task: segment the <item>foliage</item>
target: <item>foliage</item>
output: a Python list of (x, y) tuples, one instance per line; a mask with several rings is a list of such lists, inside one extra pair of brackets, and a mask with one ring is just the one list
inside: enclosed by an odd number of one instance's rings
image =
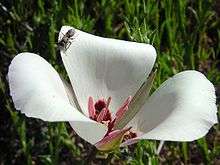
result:
[(183, 163), (200, 164), (198, 163), (210, 164), (219, 163), (220, 159), (220, 126), (216, 125), (207, 136), (197, 141), (189, 143), (166, 142), (159, 156), (154, 152), (159, 143), (155, 141), (142, 141), (137, 144), (122, 149), (109, 154), (107, 159), (104, 153), (98, 152), (94, 155), (94, 149), (92, 146), (81, 139), (74, 133), (68, 124), (60, 123), (54, 123), (50, 124), (36, 119), (29, 119), (15, 111), (9, 93), (7, 78), (7, 70), (11, 60), (16, 54), (26, 51), (33, 52), (39, 54), (47, 60), (65, 77), (67, 77), (60, 58), (56, 45), (58, 33), (62, 25), (70, 25), (85, 31), (102, 36), (148, 43), (152, 44), (156, 47), (158, 55), (156, 67), (158, 70), (156, 80), (154, 84), (154, 89), (170, 76), (180, 71), (188, 69), (195, 69), (205, 73), (214, 84), (220, 84), (220, 78), (219, 70), (220, 36), (220, 18), (219, 1), (211, 0), (199, 0), (195, 1), (189, 0), (181, 0), (177, 1), (171, 0), (156, 1), (152, 0), (124, 0), (120, 1), (112, 0), (98, 0), (94, 1), (86, 0), (28, 0), (2, 0), (0, 3), (0, 80), (0, 101), (1, 105), (0, 116), (0, 164), (89, 164), (92, 162), (95, 164), (156, 164), (160, 163), (169, 164), (178, 164)]

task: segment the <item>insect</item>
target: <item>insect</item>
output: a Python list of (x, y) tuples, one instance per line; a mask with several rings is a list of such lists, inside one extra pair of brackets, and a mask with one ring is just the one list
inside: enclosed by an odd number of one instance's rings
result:
[(75, 34), (76, 33), (75, 29), (70, 29), (65, 33), (67, 34), (64, 34), (61, 40), (59, 40), (57, 44), (59, 49), (63, 51), (66, 51), (68, 49), (72, 42), (70, 41), (74, 39), (75, 38), (72, 38)]

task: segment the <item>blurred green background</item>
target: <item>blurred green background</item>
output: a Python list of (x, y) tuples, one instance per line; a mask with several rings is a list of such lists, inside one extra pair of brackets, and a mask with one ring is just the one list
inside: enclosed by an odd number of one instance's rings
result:
[(65, 78), (66, 74), (58, 51), (56, 45), (58, 33), (62, 25), (70, 25), (87, 32), (101, 36), (148, 43), (154, 44), (158, 54), (156, 66), (158, 69), (156, 80), (154, 83), (154, 89), (160, 85), (164, 80), (180, 71), (188, 69), (195, 69), (202, 72), (216, 85), (220, 84), (220, 65), (219, 61), (220, 45), (220, 0), (145, 0), (74, 0), (0, 0), (0, 109), (0, 165), (17, 164), (133, 164), (137, 165), (152, 164), (220, 164), (220, 125), (215, 125), (206, 137), (190, 143), (166, 142), (159, 156), (155, 154), (155, 150), (158, 145), (157, 141), (143, 141), (129, 147), (110, 153), (106, 160), (104, 153), (96, 152), (94, 147), (84, 141), (74, 133), (67, 123), (48, 123), (40, 120), (28, 118), (21, 114), (15, 111), (12, 101), (9, 95), (8, 83), (6, 77), (9, 64), (13, 57), (18, 53), (27, 51), (36, 53), (40, 55), (50, 62)]

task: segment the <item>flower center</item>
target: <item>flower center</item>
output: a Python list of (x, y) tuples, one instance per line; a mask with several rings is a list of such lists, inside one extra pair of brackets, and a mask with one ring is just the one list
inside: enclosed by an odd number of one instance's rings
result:
[(106, 104), (104, 99), (101, 99), (97, 101), (94, 106), (95, 106), (95, 110), (99, 112), (101, 112), (103, 108), (106, 108)]
[[(108, 136), (111, 132), (115, 131), (114, 126), (117, 121), (120, 120), (128, 109), (128, 107), (131, 101), (131, 95), (122, 105), (117, 111), (114, 118), (113, 119), (112, 114), (109, 109), (109, 105), (111, 101), (111, 97), (109, 97), (106, 101), (104, 98), (97, 100), (94, 104), (94, 101), (92, 97), (89, 97), (88, 102), (88, 110), (90, 119), (99, 122), (108, 126), (108, 130), (104, 137)], [(125, 141), (129, 139), (137, 137), (136, 133), (131, 132), (130, 129), (128, 130), (124, 136), (123, 141)]]

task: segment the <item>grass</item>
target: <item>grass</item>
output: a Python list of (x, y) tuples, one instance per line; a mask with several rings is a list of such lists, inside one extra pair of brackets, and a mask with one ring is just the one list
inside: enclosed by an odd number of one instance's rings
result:
[(0, 4), (0, 81), (0, 103), (1, 107), (0, 114), (0, 164), (88, 164), (88, 162), (92, 162), (96, 164), (157, 164), (197, 164), (201, 163), (206, 164), (218, 164), (220, 160), (220, 125), (215, 125), (206, 137), (190, 143), (166, 142), (160, 155), (154, 154), (159, 142), (154, 141), (142, 141), (127, 148), (122, 149), (110, 154), (107, 159), (103, 153), (92, 154), (93, 147), (78, 137), (66, 123), (48, 123), (35, 119), (30, 119), (15, 111), (9, 92), (6, 76), (8, 67), (12, 58), (17, 54), (21, 52), (27, 51), (36, 53), (47, 59), (64, 77), (67, 76), (61, 61), (56, 45), (58, 33), (62, 25), (70, 25), (80, 29), (100, 36), (116, 38), (153, 44), (157, 50), (158, 55), (156, 66), (158, 70), (156, 80), (154, 83), (154, 89), (160, 85), (164, 80), (178, 72), (188, 69), (194, 69), (202, 72), (216, 85), (220, 84), (219, 56), (220, 50), (220, 20), (219, 1), (211, 0), (199, 0), (195, 1), (189, 0), (181, 0), (177, 1), (171, 0), (158, 1), (150, 0), (121, 0), (123, 1), (109, 0), (90, 1), (88, 0), (65, 0), (67, 1), (55, 0), (48, 1), (40, 0), (32, 0), (28, 1), (22, 0), (3, 0)]

